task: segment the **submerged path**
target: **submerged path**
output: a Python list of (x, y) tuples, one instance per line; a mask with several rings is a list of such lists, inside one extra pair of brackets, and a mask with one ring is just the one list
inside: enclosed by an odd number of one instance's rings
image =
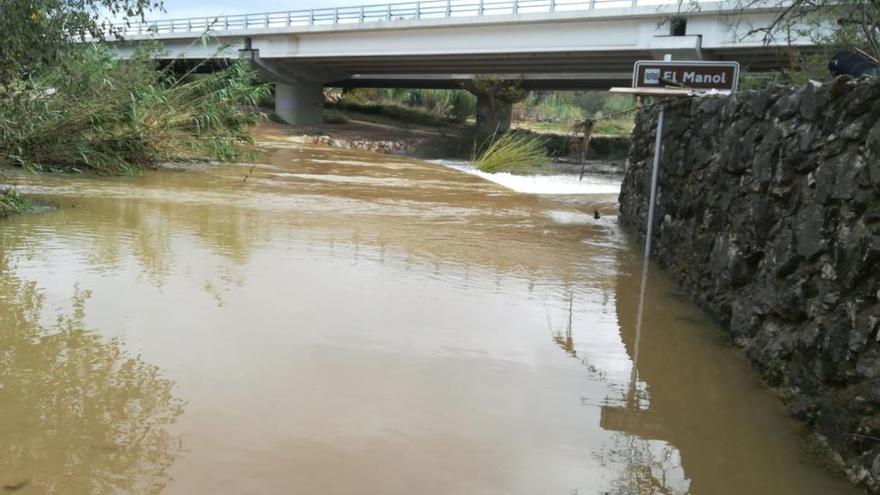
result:
[[(676, 293), (659, 272), (650, 272), (643, 334), (635, 340), (641, 253), (621, 235), (613, 215), (616, 194), (538, 195), (518, 193), (458, 170), (399, 157), (295, 146), (279, 138), (267, 138), (265, 151), (246, 182), (252, 164), (149, 172), (135, 179), (21, 175), (22, 191), (40, 194), (62, 206), (57, 211), (0, 221), (0, 485), (20, 486), (20, 493), (80, 493), (118, 491), (129, 493), (522, 494), (580, 493), (806, 494), (851, 493), (849, 485), (803, 458), (798, 427), (735, 351), (722, 345), (718, 329)], [(607, 212), (599, 221), (592, 218), (594, 207)]]

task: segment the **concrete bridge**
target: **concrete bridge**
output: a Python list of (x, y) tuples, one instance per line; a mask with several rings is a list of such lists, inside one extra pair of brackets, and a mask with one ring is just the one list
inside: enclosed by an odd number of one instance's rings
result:
[[(265, 78), (276, 83), (276, 113), (288, 122), (307, 124), (320, 123), (323, 87), (349, 87), (462, 88), (462, 83), (484, 73), (520, 82), (525, 89), (599, 89), (629, 85), (634, 60), (651, 59), (670, 53), (676, 58), (739, 61), (747, 71), (766, 71), (788, 65), (780, 45), (766, 46), (759, 35), (745, 35), (754, 26), (767, 26), (776, 11), (772, 8), (752, 8), (743, 13), (729, 2), (704, 2), (688, 7), (666, 0), (428, 0), (416, 2), (296, 11), (152, 21), (121, 26), (127, 40), (157, 39), (165, 45), (169, 58), (200, 59), (215, 57), (246, 57), (254, 60)], [(799, 48), (810, 47), (809, 39), (797, 38), (784, 45)], [(120, 56), (131, 54), (131, 46), (116, 45)]]

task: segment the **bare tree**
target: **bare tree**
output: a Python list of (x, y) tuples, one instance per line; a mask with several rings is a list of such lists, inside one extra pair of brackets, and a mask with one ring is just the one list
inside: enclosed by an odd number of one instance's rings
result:
[(752, 27), (747, 35), (761, 34), (766, 44), (783, 36), (788, 40), (792, 34), (808, 37), (821, 45), (847, 46), (865, 51), (867, 55), (880, 60), (880, 0), (738, 0), (738, 11), (743, 12), (756, 8), (776, 8), (778, 12), (769, 25)]

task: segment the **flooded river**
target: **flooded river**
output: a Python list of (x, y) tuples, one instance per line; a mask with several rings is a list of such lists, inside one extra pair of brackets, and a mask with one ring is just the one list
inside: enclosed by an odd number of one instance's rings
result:
[(636, 335), (641, 253), (619, 230), (615, 216), (616, 194), (601, 180), (594, 194), (542, 195), (519, 193), (457, 169), (400, 158), (292, 145), (275, 139), (256, 165), (200, 166), (188, 171), (153, 171), (132, 179), (16, 175), (20, 188), (61, 205), (58, 210), (0, 221), (0, 485), (14, 493), (323, 494), (853, 494), (848, 485), (804, 458), (799, 429), (742, 358), (721, 339), (719, 330), (676, 292), (659, 271), (649, 272), (644, 324)]

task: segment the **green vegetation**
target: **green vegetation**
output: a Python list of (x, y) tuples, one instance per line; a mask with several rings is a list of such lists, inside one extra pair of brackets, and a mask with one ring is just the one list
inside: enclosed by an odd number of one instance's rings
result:
[(420, 125), (437, 127), (451, 125), (450, 120), (428, 112), (421, 108), (414, 108), (385, 103), (354, 103), (341, 101), (330, 105), (330, 109), (338, 110), (346, 113), (349, 117), (385, 125)]
[[(139, 48), (132, 60), (117, 60), (100, 42), (105, 35), (115, 35), (109, 28), (109, 20), (141, 18), (150, 8), (159, 8), (162, 4), (148, 0), (39, 0), (4, 0), (0, 7), (0, 165), (18, 166), (31, 170), (91, 170), (104, 174), (131, 174), (160, 161), (205, 158), (234, 161), (251, 153), (249, 129), (261, 115), (249, 109), (269, 94), (269, 87), (255, 84), (255, 76), (244, 62), (233, 64), (226, 69), (195, 78), (191, 72), (176, 74), (174, 64), (162, 70), (151, 60), (149, 48)], [(80, 43), (89, 38), (97, 43)]]
[(634, 113), (626, 111), (636, 106), (632, 96), (611, 94), (603, 91), (547, 91), (543, 92), (533, 91), (524, 101), (514, 106), (514, 121), (517, 122), (516, 127), (541, 132), (568, 133), (576, 122), (589, 118), (597, 120), (593, 131), (593, 135), (628, 136), (634, 127)]
[(12, 214), (22, 213), (29, 209), (31, 205), (29, 201), (20, 195), (17, 190), (10, 188), (2, 188), (0, 191), (0, 218), (8, 216)]
[(38, 72), (41, 67), (63, 63), (66, 49), (74, 42), (89, 38), (101, 40), (107, 32), (111, 18), (141, 19), (150, 8), (161, 8), (161, 2), (150, 0), (3, 0), (0, 4), (0, 95), (16, 92), (15, 84)]
[(324, 123), (333, 124), (345, 124), (349, 122), (349, 118), (341, 111), (337, 109), (331, 108), (326, 108), (323, 110), (322, 117)]
[[(583, 119), (587, 111), (587, 101), (583, 98), (578, 99), (576, 92), (550, 92), (532, 91), (524, 101), (514, 107), (514, 120), (548, 123), (570, 122)], [(592, 113), (598, 110), (594, 108)]]
[(36, 75), (20, 83), (14, 97), (0, 98), (0, 162), (38, 171), (88, 169), (104, 174), (135, 174), (142, 168), (162, 161), (203, 158), (234, 161), (251, 154), (249, 128), (258, 121), (260, 114), (242, 109), (244, 105), (256, 106), (269, 92), (266, 86), (254, 84), (255, 76), (245, 62), (235, 63), (224, 70), (196, 78), (176, 76), (168, 70), (158, 71), (145, 50), (129, 61), (115, 59), (107, 49), (98, 44), (70, 47), (65, 53), (64, 62), (45, 67)]
[[(581, 142), (574, 127), (588, 119), (577, 120), (573, 118), (588, 115), (592, 116), (593, 125), (591, 134), (595, 136), (628, 137), (634, 126), (634, 109), (636, 105), (632, 97), (597, 91), (560, 91), (556, 92), (530, 93), (525, 101), (514, 106), (514, 115), (519, 119), (512, 124), (518, 141), (526, 140), (543, 149), (541, 154), (523, 153), (523, 147), (507, 148), (512, 142), (502, 141), (483, 161), (487, 170), (500, 169), (522, 173), (535, 172), (549, 157), (571, 157)], [(385, 90), (363, 89), (341, 93), (331, 90), (327, 95), (328, 102), (324, 112), (325, 122), (342, 122), (344, 118), (381, 124), (405, 130), (415, 125), (438, 128), (441, 137), (423, 142), (420, 146), (422, 155), (430, 157), (453, 157), (477, 159), (501, 133), (492, 133), (488, 136), (478, 136), (472, 117), (465, 122), (469, 125), (453, 126), (455, 118), (423, 105), (431, 104), (438, 95), (446, 95), (452, 99), (455, 94), (475, 98), (467, 92), (446, 90)], [(529, 157), (525, 166), (517, 159), (509, 160), (503, 155), (509, 151)]]
[[(476, 97), (464, 90), (374, 89), (355, 89), (340, 95), (330, 95), (335, 102), (328, 104), (328, 111), (338, 110), (344, 112), (342, 116), (382, 124), (398, 126), (402, 123), (437, 127), (456, 124), (473, 123), (473, 117), (476, 111)], [(569, 134), (574, 123), (587, 117), (598, 119), (593, 132), (598, 135), (629, 136), (634, 125), (634, 113), (621, 113), (636, 106), (631, 96), (609, 94), (603, 91), (532, 91), (526, 95), (523, 101), (514, 105), (513, 112), (514, 127), (545, 133)], [(342, 123), (337, 114), (325, 112), (325, 121), (329, 123)]]
[(476, 97), (462, 90), (438, 90), (368, 89), (357, 89), (343, 93), (332, 106), (339, 109), (379, 118), (379, 123), (387, 123), (381, 118), (402, 119), (414, 124), (432, 125), (462, 124), (475, 113)]
[(548, 161), (546, 146), (543, 137), (527, 132), (509, 131), (496, 138), (492, 139), (482, 152), (475, 153), (474, 166), (479, 170), (492, 173), (499, 172), (524, 172), (533, 171), (546, 165)]
[[(621, 136), (627, 136), (631, 133), (634, 126), (634, 122), (631, 116), (623, 116), (619, 118), (598, 120), (593, 129), (593, 135)], [(522, 121), (514, 124), (517, 129), (524, 129), (540, 133), (549, 133), (566, 134), (572, 131), (573, 122), (542, 122)]]
[(593, 129), (593, 135), (622, 136), (630, 136), (635, 125), (634, 120), (634, 111), (623, 116), (615, 118), (598, 120)]

